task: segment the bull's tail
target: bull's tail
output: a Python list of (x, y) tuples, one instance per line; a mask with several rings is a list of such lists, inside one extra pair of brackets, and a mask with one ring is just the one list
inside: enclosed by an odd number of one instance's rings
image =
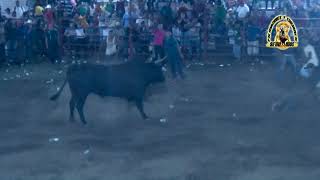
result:
[(50, 100), (54, 101), (58, 99), (62, 92), (67, 82), (67, 78), (66, 78), (62, 86), (56, 94), (50, 97)]

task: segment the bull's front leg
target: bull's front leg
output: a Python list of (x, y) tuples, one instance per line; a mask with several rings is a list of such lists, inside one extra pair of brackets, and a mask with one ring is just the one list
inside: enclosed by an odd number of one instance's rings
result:
[(84, 125), (88, 123), (86, 121), (85, 118), (83, 111), (84, 106), (86, 99), (88, 95), (87, 94), (83, 94), (85, 95), (79, 96), (76, 106), (77, 109), (80, 117), (80, 119)]
[(144, 109), (143, 103), (143, 99), (142, 98), (140, 99), (135, 100), (135, 105), (136, 103), (137, 109), (138, 109), (140, 113), (143, 118), (144, 119), (148, 119), (148, 116), (145, 114)]

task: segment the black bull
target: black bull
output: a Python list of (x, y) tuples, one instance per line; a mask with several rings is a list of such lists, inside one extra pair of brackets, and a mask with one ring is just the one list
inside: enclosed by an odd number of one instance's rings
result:
[(67, 82), (69, 85), (71, 93), (71, 98), (69, 103), (70, 109), (70, 121), (74, 121), (74, 109), (76, 108), (79, 114), (81, 121), (85, 124), (87, 123), (84, 116), (83, 109), (87, 96), (91, 93), (93, 93), (103, 97), (107, 96), (124, 98), (129, 102), (134, 102), (137, 108), (144, 119), (148, 118), (144, 111), (143, 102), (145, 91), (148, 86), (154, 83), (164, 82), (165, 78), (161, 68), (158, 64), (138, 62), (131, 62), (120, 65), (112, 65), (108, 66), (88, 64), (72, 65), (68, 68), (66, 78), (63, 85), (57, 93), (50, 98), (52, 100), (57, 100)]

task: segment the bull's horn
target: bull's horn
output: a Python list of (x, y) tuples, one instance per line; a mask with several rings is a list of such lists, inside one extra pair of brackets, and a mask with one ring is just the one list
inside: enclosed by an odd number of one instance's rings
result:
[(161, 59), (154, 62), (156, 64), (158, 64), (164, 61), (167, 57), (166, 55), (165, 57)]

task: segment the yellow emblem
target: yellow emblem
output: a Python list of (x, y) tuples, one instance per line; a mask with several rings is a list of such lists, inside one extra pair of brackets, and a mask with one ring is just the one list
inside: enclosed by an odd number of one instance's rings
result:
[[(294, 23), (291, 18), (285, 15), (279, 15), (274, 18), (273, 19), (269, 25), (267, 33), (267, 42), (266, 47), (273, 48), (277, 48), (281, 50), (285, 50), (289, 48), (294, 48), (298, 47), (298, 35), (296, 27)], [(274, 37), (272, 41), (272, 39), (273, 34), (275, 36)], [(275, 30), (274, 34), (273, 33), (272, 35), (274, 29)]]

